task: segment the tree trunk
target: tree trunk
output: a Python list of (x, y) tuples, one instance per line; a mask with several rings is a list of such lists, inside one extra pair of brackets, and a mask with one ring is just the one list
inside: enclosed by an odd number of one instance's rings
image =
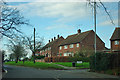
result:
[(18, 56), (16, 59), (16, 63), (18, 63)]

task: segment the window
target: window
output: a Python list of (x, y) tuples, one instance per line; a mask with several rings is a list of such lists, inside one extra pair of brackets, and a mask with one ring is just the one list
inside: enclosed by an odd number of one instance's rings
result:
[(62, 47), (62, 46), (60, 46), (59, 48), (61, 51)]
[(60, 53), (60, 56), (62, 56), (62, 53)]
[(74, 53), (68, 52), (70, 53), (64, 53), (64, 56), (74, 56)]
[(79, 47), (79, 43), (78, 44), (77, 42), (76, 47)]
[(42, 51), (39, 52), (42, 53)]
[(73, 44), (72, 45), (71, 43), (70, 48), (73, 48)]
[(119, 45), (119, 41), (115, 41), (115, 45)]
[(65, 44), (64, 49), (67, 49), (67, 45), (66, 46)]

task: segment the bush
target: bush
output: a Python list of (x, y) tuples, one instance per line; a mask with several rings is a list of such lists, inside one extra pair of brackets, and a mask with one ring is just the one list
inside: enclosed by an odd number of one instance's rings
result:
[(42, 56), (35, 56), (35, 59), (42, 59), (46, 56), (44, 56), (40, 55)]
[[(95, 55), (91, 56), (90, 57), (90, 68), (91, 70), (100, 71), (104, 71), (109, 69), (113, 69), (117, 67), (120, 67), (120, 58), (118, 60), (118, 56), (119, 58), (120, 56), (120, 54), (114, 53), (96, 53)], [(96, 55), (96, 59), (95, 61), (95, 57)], [(95, 65), (95, 63), (96, 63), (96, 64)]]
[[(56, 57), (52, 57), (52, 62), (69, 62), (68, 59), (68, 57), (66, 56), (58, 56)], [(51, 57), (45, 57), (45, 62), (51, 62)]]
[[(74, 62), (78, 61), (89, 62), (90, 61), (88, 57), (74, 57), (62, 56), (58, 56), (56, 57), (52, 57), (52, 62), (71, 62), (76, 61)], [(45, 62), (51, 62), (51, 57), (45, 57)]]
[(78, 61), (89, 62), (90, 61), (89, 57), (69, 57), (69, 60), (67, 61), (71, 62), (76, 61), (74, 62)]

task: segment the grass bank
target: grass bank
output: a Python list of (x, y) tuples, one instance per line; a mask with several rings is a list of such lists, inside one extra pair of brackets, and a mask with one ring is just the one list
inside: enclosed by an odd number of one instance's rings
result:
[(64, 68), (60, 66), (55, 65), (51, 63), (47, 63), (37, 62), (34, 64), (33, 62), (29, 61), (25, 61), (24, 63), (21, 61), (20, 61), (17, 63), (16, 63), (13, 61), (9, 62), (5, 62), (6, 65), (11, 65), (20, 66), (31, 67), (43, 69), (53, 69), (64, 70)]

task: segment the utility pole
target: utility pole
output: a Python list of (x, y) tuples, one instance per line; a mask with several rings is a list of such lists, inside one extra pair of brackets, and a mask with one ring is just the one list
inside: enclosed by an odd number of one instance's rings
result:
[(95, 70), (96, 68), (96, 0), (94, 0), (94, 22), (95, 34), (95, 41), (94, 45), (95, 51)]
[(34, 64), (35, 62), (35, 27), (34, 30), (34, 54), (33, 52), (34, 60)]

